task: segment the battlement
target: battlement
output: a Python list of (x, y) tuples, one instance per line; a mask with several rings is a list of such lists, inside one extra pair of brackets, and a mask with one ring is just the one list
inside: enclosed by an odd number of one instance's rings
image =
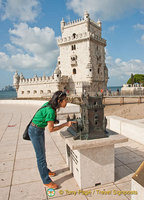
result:
[(39, 77), (29, 78), (25, 78), (21, 80), (20, 79), (19, 85), (35, 84), (39, 84), (43, 83), (54, 82), (56, 81), (54, 77), (54, 75), (52, 76), (47, 76)]
[(68, 28), (74, 26), (76, 26), (83, 23), (88, 22), (92, 24), (98, 28), (99, 29), (101, 29), (101, 22), (99, 20), (96, 22), (92, 20), (89, 18), (89, 14), (87, 13), (85, 13), (83, 18), (80, 18), (76, 20), (74, 20), (70, 22), (65, 22), (63, 19), (61, 22), (64, 28)]
[(78, 25), (76, 24), (85, 22), (84, 18), (79, 18), (79, 19), (69, 22), (65, 22), (64, 26), (66, 27), (74, 25)]
[(91, 38), (98, 41), (98, 42), (103, 43), (106, 47), (106, 40), (100, 37), (94, 33), (86, 32), (83, 33), (77, 34), (76, 33), (75, 37), (71, 36), (60, 38), (57, 39), (58, 46), (59, 45), (60, 45), (70, 42), (70, 43), (72, 42), (76, 42), (82, 40)]
[(68, 76), (62, 76), (61, 79), (57, 80), (59, 79), (55, 79), (54, 75), (52, 76), (45, 76), (41, 77), (27, 78), (23, 78), (23, 79), (19, 81), (19, 85), (23, 85), (34, 84), (44, 84), (42, 83), (46, 84), (44, 83), (48, 84), (46, 83), (61, 82), (66, 82), (64, 83), (68, 82)]

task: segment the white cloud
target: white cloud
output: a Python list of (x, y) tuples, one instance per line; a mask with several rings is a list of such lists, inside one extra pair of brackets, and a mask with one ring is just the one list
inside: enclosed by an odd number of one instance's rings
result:
[(73, 10), (76, 13), (81, 16), (83, 16), (84, 10), (86, 10), (90, 13), (93, 18), (97, 19), (99, 18), (103, 20), (110, 20), (114, 18), (119, 18), (131, 11), (144, 8), (144, 1), (142, 0), (102, 0), (103, 1), (97, 0), (88, 0), (90, 1), (84, 0), (68, 0), (67, 2), (67, 6), (68, 8)]
[(5, 0), (1, 0), (1, 1), (3, 4), (3, 12), (2, 19), (4, 20), (6, 19), (15, 20), (24, 21), (22, 22), (34, 21), (38, 14), (40, 10), (40, 5), (38, 0)]
[(110, 32), (114, 32), (117, 27), (118, 26), (114, 25), (108, 28), (109, 33)]
[(9, 53), (11, 54), (24, 53), (23, 50), (16, 47), (11, 44), (8, 43), (4, 45)]
[(117, 82), (126, 83), (131, 74), (131, 73), (136, 74), (142, 74), (144, 71), (144, 62), (140, 61), (142, 60), (136, 59), (132, 59), (126, 62), (127, 61), (123, 61), (119, 58), (118, 58), (114, 60), (111, 56), (107, 55), (106, 58), (106, 62), (108, 69), (110, 79), (112, 78), (116, 78)]
[[(137, 24), (133, 26), (135, 29), (140, 29), (138, 30), (144, 31), (144, 24)], [(140, 38), (141, 39), (139, 39), (136, 41), (140, 44), (144, 44), (144, 34), (142, 34)]]
[(28, 52), (30, 52), (38, 56), (41, 55), (47, 54), (47, 52), (50, 52), (56, 49), (57, 49), (57, 44), (54, 31), (51, 28), (47, 27), (41, 29), (38, 27), (32, 27), (34, 28), (29, 27), (26, 23), (21, 23), (18, 25), (14, 25), (15, 29), (11, 30), (10, 28), (9, 32), (11, 35), (11, 41), (13, 44), (23, 48)]
[(55, 62), (56, 64), (57, 57), (59, 54), (59, 48), (58, 50), (55, 34), (53, 30), (48, 27), (41, 29), (37, 27), (33, 27), (33, 28), (29, 27), (26, 23), (21, 23), (19, 24), (14, 26), (14, 29), (10, 29), (9, 32), (10, 34), (11, 44), (7, 44), (5, 45), (6, 47), (9, 51), (10, 55), (6, 55), (5, 53), (1, 52), (0, 53), (1, 57), (0, 58), (0, 68), (5, 68), (12, 71), (12, 70), (24, 68), (35, 69), (40, 69), (45, 68), (48, 70), (52, 68), (54, 68)]
[(144, 24), (138, 24), (134, 25), (134, 28), (137, 29), (144, 30)]
[(140, 40), (143, 45), (144, 43), (144, 34), (142, 35)]

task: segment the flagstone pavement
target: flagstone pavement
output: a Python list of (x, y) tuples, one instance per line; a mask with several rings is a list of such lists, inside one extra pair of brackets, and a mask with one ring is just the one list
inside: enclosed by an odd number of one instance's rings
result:
[[(53, 197), (49, 197), (47, 194), (47, 189), (44, 187), (40, 178), (36, 163), (35, 153), (32, 146), (31, 141), (26, 141), (22, 139), (22, 136), (24, 129), (39, 106), (25, 105), (12, 105), (0, 104), (0, 200), (45, 200), (49, 199), (60, 200), (72, 200), (70, 199), (81, 200), (127, 200), (131, 199), (131, 195), (118, 195), (120, 191), (131, 191), (131, 177), (144, 159), (144, 146), (134, 141), (130, 140), (125, 143), (115, 145), (115, 182), (110, 184), (102, 185), (81, 191), (80, 190), (73, 176), (67, 167), (65, 160), (65, 152), (64, 143), (58, 132), (50, 133), (46, 130), (46, 154), (48, 167), (58, 174), (52, 179), (60, 186)], [(109, 191), (109, 194), (102, 194), (101, 191)], [(86, 168), (85, 173), (90, 172)]]

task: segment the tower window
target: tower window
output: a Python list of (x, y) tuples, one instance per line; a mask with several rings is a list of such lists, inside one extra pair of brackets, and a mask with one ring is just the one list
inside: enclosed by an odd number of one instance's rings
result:
[(77, 37), (76, 36), (76, 33), (73, 33), (73, 38)]
[(76, 60), (76, 57), (71, 57), (71, 60), (74, 61)]
[(100, 72), (100, 68), (98, 68), (98, 75)]
[(76, 69), (74, 67), (73, 72), (73, 74), (76, 74)]
[(72, 50), (76, 50), (76, 45), (72, 45), (71, 48)]

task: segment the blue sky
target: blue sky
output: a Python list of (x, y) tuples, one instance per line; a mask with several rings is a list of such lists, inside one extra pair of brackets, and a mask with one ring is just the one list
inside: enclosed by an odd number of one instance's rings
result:
[(51, 75), (56, 65), (58, 54), (59, 56), (59, 49), (57, 45), (57, 38), (61, 36), (60, 27), (60, 22), (62, 18), (67, 22), (83, 17), (84, 10), (87, 10), (90, 14), (90, 19), (97, 21), (99, 18), (102, 22), (102, 37), (107, 40), (106, 55), (106, 62), (109, 72), (109, 77), (108, 86), (119, 86), (126, 83), (131, 74), (142, 73), (144, 74), (144, 0), (96, 0), (63, 0), (59, 1), (53, 0), (0, 0), (0, 89), (7, 85), (12, 85), (14, 73), (17, 69), (18, 73), (22, 72), (25, 78), (33, 77), (36, 73), (38, 76), (47, 75)]

